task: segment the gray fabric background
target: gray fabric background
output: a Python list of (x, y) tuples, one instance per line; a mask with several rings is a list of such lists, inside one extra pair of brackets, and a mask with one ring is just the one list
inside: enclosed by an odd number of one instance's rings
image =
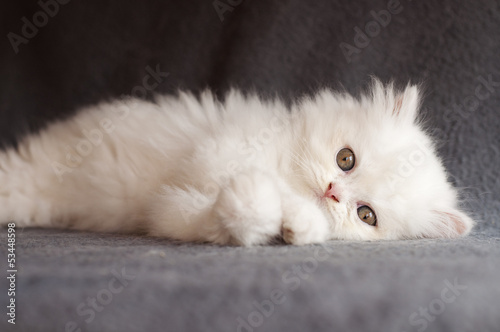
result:
[[(75, 321), (83, 331), (238, 331), (238, 318), (255, 318), (253, 331), (500, 331), (500, 256), (500, 185), (498, 165), (500, 161), (500, 83), (485, 88), (482, 79), (500, 82), (500, 9), (497, 1), (400, 1), (400, 12), (391, 16), (391, 22), (373, 33), (368, 44), (347, 62), (340, 43), (355, 45), (355, 28), (374, 27), (372, 11), (386, 10), (391, 1), (282, 1), (244, 0), (219, 18), (212, 1), (72, 1), (59, 7), (59, 11), (16, 55), (6, 37), (0, 42), (0, 139), (5, 146), (51, 121), (71, 115), (77, 107), (135, 92), (147, 73), (147, 66), (170, 73), (146, 98), (184, 88), (196, 91), (209, 86), (221, 95), (230, 86), (256, 91), (265, 96), (277, 94), (289, 100), (324, 86), (343, 88), (357, 95), (372, 75), (404, 85), (410, 80), (424, 85), (423, 115), (433, 135), (440, 141), (440, 150), (453, 182), (463, 189), (464, 205), (479, 222), (471, 237), (457, 240), (428, 240), (367, 243), (335, 241), (322, 246), (297, 247), (274, 245), (248, 249), (186, 244), (144, 237), (33, 229), (18, 230), (17, 326), (7, 325), (5, 312), (0, 322), (0, 331), (64, 331), (67, 321)], [(135, 276), (89, 324), (84, 321), (89, 315), (78, 315), (77, 307), (88, 298), (105, 293), (116, 269)], [(31, 19), (40, 8), (35, 1), (20, 0), (2, 4), (0, 23), (5, 37), (9, 32), (21, 34), (23, 15)], [(284, 292), (284, 299), (267, 318), (255, 312), (255, 302), (268, 301), (276, 288)], [(443, 291), (446, 295), (447, 281), (465, 286), (450, 304), (441, 301)], [(1, 270), (6, 271), (6, 229), (1, 229)], [(429, 308), (443, 312), (429, 317), (425, 330), (419, 310)], [(7, 284), (5, 277), (0, 279), (0, 307), (5, 308)]]

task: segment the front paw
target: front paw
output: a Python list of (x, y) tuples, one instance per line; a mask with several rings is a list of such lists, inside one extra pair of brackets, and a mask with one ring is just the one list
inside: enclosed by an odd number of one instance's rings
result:
[(287, 207), (287, 211), (284, 212), (284, 216), (282, 228), (282, 235), (285, 242), (289, 244), (302, 245), (313, 243), (318, 243), (326, 241), (329, 237), (329, 227), (328, 222), (324, 215), (317, 206), (310, 202), (305, 201), (298, 204)]
[(214, 206), (214, 210), (216, 218), (222, 225), (225, 230), (229, 231), (233, 243), (240, 245), (248, 246), (267, 243), (273, 237), (279, 234), (282, 217), (282, 212), (280, 196), (278, 189), (274, 182), (272, 177), (259, 171), (252, 171), (254, 172), (242, 173), (232, 178), (228, 185), (221, 190)]

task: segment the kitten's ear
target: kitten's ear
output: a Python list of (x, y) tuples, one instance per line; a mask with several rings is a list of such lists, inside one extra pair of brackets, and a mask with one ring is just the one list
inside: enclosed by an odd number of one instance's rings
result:
[(456, 210), (442, 211), (434, 211), (436, 215), (435, 223), (431, 229), (426, 232), (423, 236), (433, 238), (455, 238), (466, 235), (469, 233), (474, 225), (474, 221), (468, 216), (464, 213), (460, 211), (455, 209)]
[(407, 86), (404, 91), (395, 95), (393, 103), (392, 114), (399, 119), (413, 123), (416, 119), (420, 102), (419, 93), (417, 86)]

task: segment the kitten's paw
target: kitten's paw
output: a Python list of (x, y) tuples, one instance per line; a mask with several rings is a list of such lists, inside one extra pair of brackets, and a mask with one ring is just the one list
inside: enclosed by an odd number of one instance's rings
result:
[(228, 230), (234, 243), (247, 246), (266, 243), (273, 237), (280, 233), (282, 214), (281, 202), (279, 190), (271, 176), (254, 170), (253, 172), (243, 173), (232, 178), (227, 186), (220, 192), (214, 207), (214, 213), (225, 229)]
[(297, 245), (303, 245), (313, 243), (318, 243), (326, 241), (329, 236), (329, 227), (328, 222), (324, 215), (319, 208), (312, 203), (306, 201), (299, 204), (288, 207), (283, 220), (282, 231), (283, 240), (287, 243)]

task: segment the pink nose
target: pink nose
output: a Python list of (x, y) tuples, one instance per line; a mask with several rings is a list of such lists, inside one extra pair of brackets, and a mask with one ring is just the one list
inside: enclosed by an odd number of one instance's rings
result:
[(331, 198), (337, 202), (339, 202), (340, 198), (339, 193), (337, 189), (334, 184), (330, 183), (323, 197), (327, 198)]

